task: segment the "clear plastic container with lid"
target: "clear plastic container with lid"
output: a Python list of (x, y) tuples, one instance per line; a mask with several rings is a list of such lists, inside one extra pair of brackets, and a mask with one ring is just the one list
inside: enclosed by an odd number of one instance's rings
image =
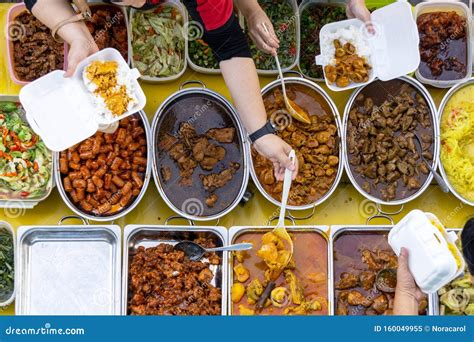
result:
[(402, 247), (408, 249), (409, 253), (409, 268), (417, 284), (424, 293), (433, 293), (439, 290), (443, 286), (459, 276), (463, 273), (465, 266), (464, 260), (461, 253), (455, 244), (458, 236), (453, 232), (447, 232), (436, 216), (430, 213), (425, 213), (419, 210), (413, 210), (408, 214), (396, 225), (391, 230), (388, 237), (388, 242), (396, 254), (399, 255)]
[[(111, 47), (100, 51), (88, 57), (79, 64), (73, 76), (69, 78), (64, 77), (64, 71), (54, 71), (23, 87), (20, 93), (20, 100), (26, 112), (26, 117), (33, 130), (41, 137), (48, 148), (56, 152), (62, 151), (78, 143), (95, 134), (97, 130), (105, 130), (122, 119), (143, 109), (146, 102), (146, 98), (137, 80), (140, 75), (137, 69), (130, 69), (127, 63), (119, 52)], [(132, 108), (121, 115), (110, 118), (100, 115), (101, 110), (94, 102), (93, 94), (87, 88), (83, 81), (83, 71), (93, 61), (117, 61), (121, 69), (131, 73), (131, 82), (132, 92), (138, 101)]]

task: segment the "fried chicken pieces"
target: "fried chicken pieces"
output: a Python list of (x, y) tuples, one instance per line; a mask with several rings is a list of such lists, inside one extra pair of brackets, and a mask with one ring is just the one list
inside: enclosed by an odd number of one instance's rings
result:
[[(209, 129), (204, 135), (198, 135), (194, 127), (188, 122), (181, 122), (176, 136), (166, 133), (159, 142), (158, 147), (161, 151), (166, 151), (169, 155), (178, 165), (180, 172), (180, 184), (183, 186), (191, 186), (193, 181), (192, 177), (195, 170), (198, 166), (203, 170), (208, 171), (213, 171), (217, 164), (225, 159), (226, 155), (226, 149), (219, 144), (233, 143), (235, 135), (235, 128), (215, 128)], [(213, 207), (218, 200), (218, 196), (213, 192), (221, 188), (231, 181), (236, 172), (240, 168), (240, 164), (236, 162), (231, 162), (228, 168), (223, 169), (222, 171), (208, 174), (200, 173), (199, 177), (205, 190), (209, 192), (209, 196), (206, 198), (205, 202), (208, 207)], [(160, 170), (162, 178), (166, 182), (170, 181), (172, 177), (172, 173), (170, 167), (162, 167)]]

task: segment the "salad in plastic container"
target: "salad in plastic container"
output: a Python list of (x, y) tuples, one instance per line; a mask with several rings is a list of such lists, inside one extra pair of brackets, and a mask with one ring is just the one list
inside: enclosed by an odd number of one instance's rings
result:
[(41, 200), (48, 196), (52, 187), (52, 153), (46, 147), (44, 143), (39, 136), (35, 134), (25, 121), (23, 120), (24, 112), (20, 103), (12, 101), (0, 101), (0, 128), (1, 132), (0, 147), (0, 201), (23, 200)]

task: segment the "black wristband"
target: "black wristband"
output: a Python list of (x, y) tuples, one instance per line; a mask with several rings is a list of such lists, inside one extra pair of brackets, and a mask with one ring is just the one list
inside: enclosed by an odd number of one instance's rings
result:
[(252, 143), (253, 143), (259, 139), (260, 138), (268, 134), (274, 134), (276, 131), (275, 127), (274, 127), (270, 121), (267, 121), (267, 122), (264, 126), (253, 133), (249, 135), (249, 138)]

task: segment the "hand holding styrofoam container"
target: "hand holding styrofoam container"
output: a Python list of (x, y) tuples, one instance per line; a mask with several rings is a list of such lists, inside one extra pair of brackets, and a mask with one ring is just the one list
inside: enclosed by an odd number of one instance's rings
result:
[(417, 284), (424, 293), (435, 293), (442, 287), (464, 273), (465, 263), (462, 254), (456, 246), (457, 235), (453, 232), (448, 233), (436, 216), (430, 213), (425, 213), (419, 210), (413, 210), (408, 214), (396, 225), (391, 230), (388, 237), (388, 242), (396, 254), (399, 255), (402, 247), (407, 248), (409, 252), (409, 269), (413, 276)]
[[(131, 69), (118, 51), (112, 48), (106, 48), (88, 57), (78, 65), (73, 76), (69, 78), (64, 77), (64, 71), (54, 71), (34, 81), (22, 88), (20, 92), (20, 100), (26, 112), (26, 117), (31, 127), (43, 140), (48, 148), (57, 152), (62, 151), (86, 139), (96, 133), (99, 129), (112, 125), (122, 119), (143, 109), (146, 103), (146, 98), (137, 80), (140, 75), (137, 69)], [(117, 61), (120, 69), (130, 73), (132, 93), (137, 100), (135, 105), (120, 116), (107, 116), (101, 115), (102, 108), (98, 105), (93, 93), (88, 90), (83, 80), (84, 69), (92, 62), (97, 61)]]

